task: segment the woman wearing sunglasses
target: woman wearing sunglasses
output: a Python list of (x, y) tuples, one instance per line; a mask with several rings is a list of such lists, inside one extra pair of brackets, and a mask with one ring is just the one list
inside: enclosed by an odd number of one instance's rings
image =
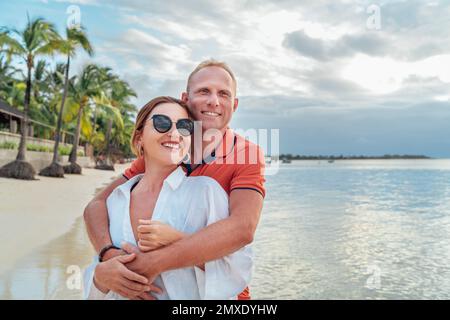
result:
[[(133, 149), (138, 156), (144, 157), (146, 172), (134, 177), (114, 190), (107, 200), (112, 245), (119, 248), (123, 242), (127, 242), (139, 247), (141, 251), (154, 250), (172, 243), (228, 216), (228, 195), (213, 178), (201, 176), (188, 177), (180, 164), (188, 157), (194, 125), (187, 107), (182, 101), (169, 97), (158, 97), (146, 104), (139, 112), (131, 141)], [(138, 279), (135, 274), (130, 274), (128, 278), (118, 279), (109, 279), (103, 276), (105, 268), (119, 268), (134, 258), (133, 254), (116, 257), (104, 262), (99, 262), (101, 256), (85, 271), (85, 296), (90, 299), (109, 299), (138, 298), (142, 297), (142, 288), (157, 299), (234, 299), (249, 284), (252, 268), (252, 255), (251, 248), (247, 246), (221, 259), (208, 262), (205, 265), (167, 271), (158, 276), (153, 285), (143, 285), (145, 278)], [(135, 288), (136, 296), (124, 294)]]

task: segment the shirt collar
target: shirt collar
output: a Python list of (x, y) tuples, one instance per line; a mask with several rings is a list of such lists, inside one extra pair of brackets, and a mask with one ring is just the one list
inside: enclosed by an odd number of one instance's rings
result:
[(215, 158), (223, 158), (225, 157), (233, 150), (234, 146), (234, 140), (235, 136), (234, 132), (231, 128), (227, 128), (227, 129), (224, 134), (221, 141), (216, 148), (215, 147), (214, 154)]
[[(178, 166), (164, 181), (163, 183), (167, 183), (171, 188), (172, 190), (176, 190), (179, 187), (186, 177), (186, 173), (184, 171), (181, 166)], [(130, 191), (134, 184), (141, 180), (144, 175), (145, 174), (138, 174), (130, 179), (126, 182), (118, 187), (119, 190), (126, 195), (130, 195)]]
[(181, 166), (178, 166), (177, 169), (172, 172), (164, 181), (164, 183), (166, 183), (174, 190), (175, 190), (179, 187), (186, 177), (186, 175), (184, 171)]
[(202, 159), (202, 163), (193, 167), (191, 163), (192, 158), (187, 162), (182, 164), (186, 169), (188, 176), (197, 168), (203, 165), (212, 163), (214, 161), (218, 158), (224, 159), (233, 152), (236, 146), (237, 140), (237, 136), (231, 128), (228, 127), (222, 137), (222, 139), (216, 148), (212, 152), (210, 155)]
[(126, 182), (119, 186), (117, 189), (121, 191), (124, 195), (129, 196), (131, 188), (145, 175), (143, 174), (138, 174), (131, 178)]
[[(218, 144), (212, 152), (207, 156), (202, 159), (202, 164), (207, 164), (212, 162), (218, 158), (226, 158), (233, 150), (235, 146), (236, 142), (236, 136), (234, 132), (231, 128), (227, 127), (226, 131), (224, 133), (221, 138), (220, 142)], [(188, 164), (187, 168), (189, 173), (190, 167), (190, 163), (186, 163)]]

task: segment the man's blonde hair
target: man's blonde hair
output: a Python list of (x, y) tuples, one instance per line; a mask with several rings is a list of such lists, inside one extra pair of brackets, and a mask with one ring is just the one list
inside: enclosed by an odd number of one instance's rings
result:
[(229, 66), (224, 62), (213, 59), (207, 59), (209, 60), (202, 61), (191, 73), (188, 78), (187, 83), (186, 91), (189, 92), (189, 85), (192, 77), (198, 72), (202, 69), (208, 67), (218, 67), (223, 69), (228, 72), (232, 79), (234, 87), (234, 92), (236, 95), (237, 86), (237, 82), (235, 77), (234, 74)]

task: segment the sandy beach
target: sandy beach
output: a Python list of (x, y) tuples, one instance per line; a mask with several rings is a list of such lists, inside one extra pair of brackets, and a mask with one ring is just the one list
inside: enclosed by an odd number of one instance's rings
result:
[(67, 233), (82, 216), (84, 207), (99, 188), (103, 187), (113, 179), (121, 174), (128, 165), (115, 165), (115, 172), (83, 168), (83, 175), (68, 175), (63, 179), (50, 178), (38, 176), (39, 181), (28, 181), (0, 178), (0, 249), (1, 253), (0, 275), (13, 268), (15, 264), (39, 247)]

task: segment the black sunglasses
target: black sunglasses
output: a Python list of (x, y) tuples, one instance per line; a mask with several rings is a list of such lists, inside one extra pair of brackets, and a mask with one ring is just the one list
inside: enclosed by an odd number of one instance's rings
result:
[[(172, 127), (173, 122), (169, 117), (165, 115), (161, 115), (157, 114), (158, 115), (154, 115), (149, 119), (153, 119), (153, 125), (156, 130), (161, 133), (165, 133), (169, 131)], [(181, 119), (176, 122), (176, 128), (182, 136), (189, 136), (193, 134), (194, 128), (194, 122), (190, 119)]]

